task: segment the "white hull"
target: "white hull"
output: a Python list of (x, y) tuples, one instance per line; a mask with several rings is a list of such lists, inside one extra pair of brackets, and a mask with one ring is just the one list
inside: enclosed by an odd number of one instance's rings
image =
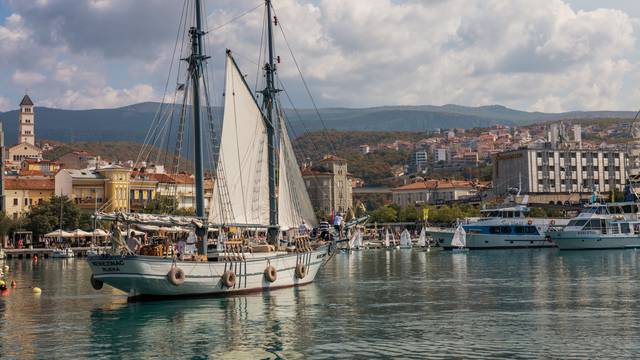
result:
[[(176, 261), (174, 265), (184, 271), (185, 281), (180, 286), (173, 285), (168, 279), (168, 274), (174, 264), (171, 258), (145, 256), (114, 256), (104, 255), (89, 257), (88, 261), (93, 273), (94, 278), (129, 294), (130, 297), (160, 297), (185, 296), (221, 295), (260, 291), (302, 285), (312, 282), (321, 266), (329, 259), (328, 244), (313, 251), (305, 253), (266, 253), (246, 254), (246, 261), (210, 261), (206, 262)], [(230, 287), (223, 286), (222, 275), (227, 270), (233, 271), (236, 276), (235, 286)], [(267, 281), (264, 272), (268, 265), (275, 267), (278, 276), (274, 282)], [(295, 269), (298, 263), (304, 264), (308, 270), (303, 279), (296, 278)]]
[(549, 233), (551, 237), (555, 242), (560, 250), (577, 250), (600, 249), (617, 249), (640, 248), (640, 235), (619, 234), (615, 235), (607, 235), (597, 234), (587, 231), (566, 231), (562, 232)]
[(52, 258), (74, 258), (75, 256), (74, 252), (70, 249), (67, 249), (63, 250), (54, 250), (52, 253)]
[[(553, 247), (555, 244), (544, 237), (539, 235), (511, 235), (489, 234), (482, 234), (466, 233), (466, 248), (473, 249), (511, 248)], [(442, 247), (446, 249), (452, 249), (451, 243), (454, 233), (454, 229), (429, 230), (428, 232), (437, 243)]]

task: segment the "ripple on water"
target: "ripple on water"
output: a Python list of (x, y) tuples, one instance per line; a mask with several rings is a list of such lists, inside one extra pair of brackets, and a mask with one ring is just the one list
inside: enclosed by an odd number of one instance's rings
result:
[[(0, 335), (3, 340), (2, 359), (66, 357), (100, 359), (145, 358), (243, 359), (252, 358), (277, 359), (392, 358), (477, 359), (514, 358), (637, 358), (640, 353), (640, 318), (638, 278), (638, 252), (624, 251), (566, 253), (546, 249), (514, 251), (473, 251), (465, 255), (411, 251), (364, 251), (351, 254), (338, 254), (328, 263), (314, 284), (297, 289), (287, 289), (264, 294), (226, 298), (128, 304), (123, 294), (108, 288), (96, 293), (89, 285), (89, 269), (81, 259), (45, 260), (36, 264), (26, 261), (11, 261), (12, 275), (21, 287), (0, 299)], [(29, 290), (35, 284), (44, 290), (42, 296), (36, 297)]]

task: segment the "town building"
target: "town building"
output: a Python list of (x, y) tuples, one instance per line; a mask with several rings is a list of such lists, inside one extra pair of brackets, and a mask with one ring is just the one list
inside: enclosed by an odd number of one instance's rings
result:
[(130, 169), (115, 165), (107, 167), (91, 170), (63, 169), (56, 174), (55, 179), (55, 194), (59, 196), (63, 195), (68, 197), (81, 208), (86, 210), (93, 211), (99, 210), (108, 212), (117, 211), (130, 211), (129, 185)]
[[(519, 188), (522, 193), (590, 193), (594, 191), (609, 192), (613, 189), (623, 190), (626, 183), (627, 169), (627, 157), (625, 151), (612, 149), (595, 149), (573, 148), (561, 149), (548, 147), (546, 148), (526, 148), (508, 151), (495, 155), (493, 171), (494, 191), (498, 194), (507, 194), (510, 190)], [(551, 139), (555, 136), (552, 132)]]
[(99, 158), (85, 151), (74, 151), (63, 155), (58, 158), (58, 162), (60, 163), (62, 168), (69, 169), (84, 169), (92, 167), (96, 167), (99, 161)]
[(477, 184), (471, 181), (455, 180), (422, 180), (392, 189), (393, 203), (401, 207), (410, 205), (431, 204), (440, 204), (448, 202), (471, 198), (478, 194), (478, 188)]
[(433, 161), (437, 163), (438, 162), (448, 162), (450, 159), (450, 150), (444, 147), (441, 147), (439, 148), (434, 149), (433, 156)]
[(129, 183), (130, 212), (142, 212), (151, 202), (157, 198), (156, 195), (158, 188), (158, 181), (152, 176), (142, 173), (132, 173)]
[(328, 155), (321, 160), (319, 166), (303, 169), (302, 174), (312, 204), (315, 210), (320, 211), (328, 215), (333, 212), (345, 212), (352, 208), (353, 197), (350, 177), (347, 170), (347, 161), (334, 155)]
[(55, 175), (60, 169), (60, 164), (54, 161), (43, 159), (39, 160), (35, 159), (27, 159), (22, 161), (20, 169), (20, 175), (32, 175), (36, 174), (49, 175)]
[[(195, 177), (190, 174), (181, 173), (177, 174), (160, 173), (146, 174), (158, 182), (157, 189), (157, 196), (163, 196), (175, 198), (178, 209), (195, 209)], [(213, 180), (205, 178), (204, 185), (204, 201), (205, 212), (208, 213), (211, 199), (213, 198)]]
[(371, 152), (371, 149), (369, 145), (368, 144), (364, 144), (359, 146), (360, 150), (361, 153), (366, 155), (367, 154)]
[(19, 122), (18, 143), (7, 150), (7, 165), (12, 168), (18, 169), (22, 161), (27, 159), (42, 160), (42, 151), (35, 143), (35, 121), (34, 104), (27, 94), (25, 95), (20, 103)]
[(428, 155), (427, 151), (423, 150), (418, 150), (411, 155), (408, 163), (407, 172), (409, 174), (419, 173), (426, 170), (428, 161)]
[(42, 202), (47, 201), (54, 195), (55, 183), (53, 177), (33, 176), (24, 176), (22, 177), (9, 177), (5, 179), (5, 194), (3, 207), (7, 216), (14, 219), (18, 219), (28, 213), (33, 205), (41, 204)]

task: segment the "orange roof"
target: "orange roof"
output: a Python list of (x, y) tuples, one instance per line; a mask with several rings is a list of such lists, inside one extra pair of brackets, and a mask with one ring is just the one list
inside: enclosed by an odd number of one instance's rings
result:
[(347, 160), (334, 155), (327, 155), (319, 162), (323, 162), (340, 161), (345, 161)]
[(5, 181), (5, 189), (8, 190), (55, 190), (55, 180), (52, 178), (6, 178)]
[(392, 191), (419, 190), (431, 190), (442, 189), (465, 188), (472, 188), (474, 187), (471, 181), (457, 180), (435, 180), (431, 179), (417, 182), (392, 189)]

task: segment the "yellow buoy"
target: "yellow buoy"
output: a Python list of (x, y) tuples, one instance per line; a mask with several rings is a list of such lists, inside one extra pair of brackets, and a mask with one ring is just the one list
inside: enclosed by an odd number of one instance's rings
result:
[(38, 287), (34, 287), (32, 290), (34, 294), (39, 294), (43, 291)]

